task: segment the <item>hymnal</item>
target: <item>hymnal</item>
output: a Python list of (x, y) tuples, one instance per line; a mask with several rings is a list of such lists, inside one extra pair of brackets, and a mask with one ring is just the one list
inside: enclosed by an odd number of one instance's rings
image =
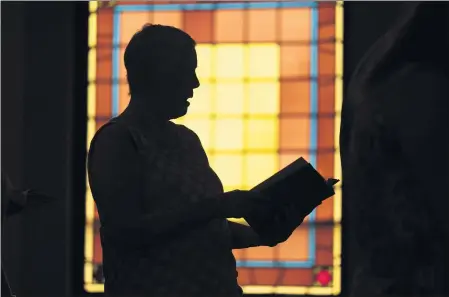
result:
[[(303, 158), (300, 158), (295, 161), (286, 167), (264, 181), (252, 189), (259, 192), (273, 200), (275, 207), (272, 212), (273, 218), (260, 217), (256, 213), (250, 217), (244, 217), (247, 222), (259, 235), (263, 234), (264, 237), (273, 238), (287, 234), (290, 235), (302, 222), (305, 217), (313, 211), (324, 200), (335, 194), (333, 187), (340, 180), (334, 179), (326, 179), (322, 177), (320, 173), (315, 170), (312, 165)], [(288, 221), (284, 226), (276, 226), (287, 211), (289, 215)], [(271, 221), (272, 219), (276, 219), (276, 223)]]

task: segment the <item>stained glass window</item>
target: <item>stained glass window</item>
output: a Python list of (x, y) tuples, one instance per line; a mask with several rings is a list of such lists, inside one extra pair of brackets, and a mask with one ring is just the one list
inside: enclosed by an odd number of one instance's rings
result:
[[(323, 175), (340, 177), (340, 164), (337, 146), (342, 92), (342, 7), (340, 2), (268, 1), (161, 1), (155, 2), (118, 1), (114, 2), (90, 2), (89, 46), (88, 129), (88, 144), (98, 128), (125, 108), (129, 100), (123, 57), (124, 48), (132, 35), (146, 23), (156, 23), (175, 26), (186, 31), (196, 40), (199, 63), (197, 72), (202, 86), (196, 90), (188, 115), (176, 121), (190, 127), (199, 135), (213, 167), (221, 178), (226, 190), (250, 188), (300, 156), (306, 157)], [(235, 251), (239, 273), (239, 281), (246, 293), (262, 294), (266, 293), (328, 295), (340, 293), (341, 279), (341, 192), (337, 189), (337, 194), (319, 207), (308, 217), (307, 222), (296, 230), (288, 241), (273, 248), (261, 247)], [(98, 217), (90, 190), (86, 189), (85, 266), (84, 277), (86, 291), (98, 292), (103, 291), (102, 256), (98, 230)]]

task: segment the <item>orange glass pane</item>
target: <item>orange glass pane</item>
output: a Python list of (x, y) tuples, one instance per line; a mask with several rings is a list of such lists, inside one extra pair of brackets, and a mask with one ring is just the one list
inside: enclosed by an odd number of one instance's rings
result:
[(105, 83), (109, 84), (111, 83), (112, 71), (112, 48), (109, 46), (102, 46), (97, 48), (96, 53), (97, 54), (96, 59), (96, 76), (95, 81), (103, 84)]
[(329, 25), (324, 25), (319, 27), (319, 39), (324, 41), (329, 44), (334, 44), (335, 32), (335, 24), (327, 24)]
[(152, 22), (151, 12), (145, 11), (141, 11), (137, 12), (125, 12), (120, 14), (120, 44), (127, 45), (133, 35), (139, 30), (141, 29), (144, 24)]
[(241, 25), (244, 20), (244, 12), (241, 10), (218, 10), (214, 12), (214, 36), (213, 40), (220, 43), (227, 42), (243, 42), (244, 36), (243, 31)]
[[(120, 5), (139, 5), (148, 4), (148, 1), (130, 0), (116, 0), (118, 1), (113, 0), (105, 1), (106, 2), (111, 2), (117, 6)], [(152, 4), (165, 4), (170, 3), (171, 0), (156, 0), (152, 1)], [(103, 2), (102, 0), (101, 2)]]
[(111, 10), (104, 10), (97, 14), (97, 47), (110, 47), (112, 43), (113, 29), (113, 11)]
[(280, 32), (282, 41), (309, 41), (311, 36), (310, 8), (301, 8), (295, 9), (289, 8), (287, 9), (280, 9), (279, 13), (280, 23)]
[(104, 117), (108, 118), (111, 116), (112, 108), (112, 103), (111, 105), (112, 99), (112, 89), (111, 84), (110, 82), (106, 82), (104, 83), (97, 83), (96, 86), (96, 116), (99, 117)]
[(329, 25), (334, 25), (335, 23), (335, 10), (336, 2), (333, 3), (329, 2), (321, 2), (318, 9), (320, 23), (320, 27), (326, 27)]
[(123, 112), (125, 110), (129, 103), (130, 99), (129, 91), (129, 87), (127, 83), (121, 83), (119, 86), (119, 113)]
[[(319, 92), (318, 109), (320, 113), (328, 114), (332, 114), (336, 112), (335, 107), (335, 87), (334, 83), (335, 79), (332, 75), (327, 77), (323, 77), (319, 78), (318, 83), (319, 87), (318, 92)], [(341, 106), (337, 109), (340, 110)]]
[(310, 74), (310, 57), (311, 49), (309, 45), (280, 45), (281, 65), (280, 64), (281, 71), (281, 78), (294, 77), (308, 77)]
[(101, 120), (97, 120), (96, 123), (96, 130), (98, 130), (104, 125), (109, 122), (109, 119), (103, 120), (103, 119)]
[[(331, 198), (326, 200), (317, 208), (316, 215), (316, 220), (319, 221), (328, 221), (333, 220), (333, 211), (334, 213), (333, 205), (334, 203), (333, 198)], [(332, 174), (334, 173), (328, 174), (323, 173), (318, 167), (318, 171), (325, 177), (329, 177), (334, 175)], [(336, 191), (336, 192), (340, 191), (337, 186)], [(323, 228), (322, 226), (320, 229)]]
[(119, 51), (119, 73), (118, 77), (119, 81), (126, 81), (126, 77), (127, 73), (124, 63), (124, 53), (126, 48), (125, 47), (121, 47)]
[[(319, 125), (320, 129), (318, 131), (318, 149), (320, 150), (327, 151), (331, 151), (334, 147), (334, 136), (335, 132), (334, 129), (335, 121), (334, 117), (326, 116), (325, 118), (323, 114), (323, 116), (319, 117)], [(331, 156), (333, 157), (333, 150)]]
[(98, 264), (102, 263), (103, 258), (102, 255), (102, 250), (100, 234), (98, 233), (96, 233), (94, 239), (94, 249), (93, 262), (97, 264)]
[(300, 150), (296, 150), (298, 151), (294, 153), (281, 153), (279, 157), (280, 169), (286, 168), (285, 167), (292, 163), (297, 159), (300, 157), (302, 157), (307, 160), (308, 160), (309, 156), (309, 154), (308, 150), (304, 149)]
[(333, 44), (324, 44), (319, 46), (319, 75), (322, 76), (334, 76), (335, 74), (335, 45)]
[(184, 30), (198, 43), (212, 43), (212, 38), (213, 18), (212, 11), (185, 11), (184, 14)]
[(308, 117), (302, 118), (284, 118), (280, 120), (280, 149), (304, 149), (309, 148), (310, 142), (310, 121)]
[(279, 251), (278, 250), (280, 260), (287, 261), (304, 261), (310, 257), (309, 252), (309, 229), (304, 227), (299, 227), (301, 228), (296, 229), (289, 238), (286, 242), (282, 243), (277, 247)]
[(296, 113), (306, 113), (306, 114), (310, 112), (310, 81), (281, 81), (281, 114)]
[(156, 24), (160, 24), (164, 25), (171, 26), (178, 28), (183, 29), (183, 16), (181, 11), (154, 11), (153, 14), (152, 23)]
[(251, 42), (276, 42), (276, 11), (273, 9), (267, 9), (265, 10), (249, 10), (247, 14), (248, 28), (248, 40)]

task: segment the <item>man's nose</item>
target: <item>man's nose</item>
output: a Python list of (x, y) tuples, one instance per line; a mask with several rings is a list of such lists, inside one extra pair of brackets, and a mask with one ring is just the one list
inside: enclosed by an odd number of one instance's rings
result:
[(200, 85), (200, 83), (198, 78), (195, 74), (194, 84), (193, 88), (195, 89), (199, 87)]

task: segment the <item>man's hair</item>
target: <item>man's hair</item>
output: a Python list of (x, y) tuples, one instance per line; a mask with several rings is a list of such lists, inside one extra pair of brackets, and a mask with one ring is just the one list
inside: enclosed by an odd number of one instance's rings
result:
[(159, 79), (163, 79), (168, 75), (172, 74), (178, 69), (185, 58), (185, 53), (195, 47), (195, 41), (186, 32), (174, 27), (161, 25), (145, 24), (142, 29), (135, 33), (126, 47), (124, 55), (124, 62), (127, 73), (127, 77), (131, 94), (144, 91), (154, 84), (157, 84)]

